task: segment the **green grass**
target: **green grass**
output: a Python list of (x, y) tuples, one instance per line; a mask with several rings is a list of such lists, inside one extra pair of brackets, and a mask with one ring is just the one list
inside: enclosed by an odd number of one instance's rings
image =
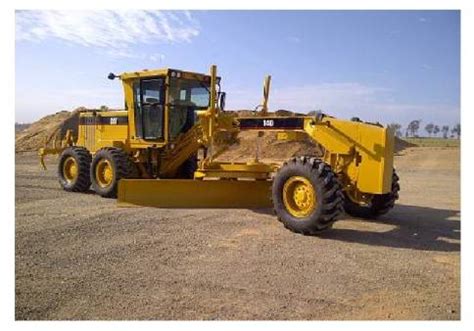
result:
[(460, 141), (459, 139), (455, 139), (447, 138), (449, 139), (439, 138), (434, 138), (424, 137), (422, 138), (401, 138), (404, 140), (410, 143), (417, 145), (421, 147), (459, 147), (460, 145)]

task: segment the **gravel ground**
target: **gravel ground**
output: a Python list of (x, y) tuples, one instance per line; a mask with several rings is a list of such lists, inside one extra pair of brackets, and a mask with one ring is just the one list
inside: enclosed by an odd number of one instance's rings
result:
[(16, 231), (15, 235), (16, 279), (16, 320), (149, 319), (209, 320), (286, 319), (309, 320), (370, 319), (460, 319), (460, 189), (459, 148), (410, 148), (395, 158), (402, 188), (399, 203), (393, 211), (376, 221), (366, 221), (345, 217), (334, 225), (334, 229), (319, 237), (306, 237), (289, 232), (266, 210), (117, 208), (114, 200), (100, 198), (93, 194), (66, 193), (60, 189), (55, 174), (55, 159), (51, 158), (48, 171), (42, 171), (34, 154), (16, 154)]

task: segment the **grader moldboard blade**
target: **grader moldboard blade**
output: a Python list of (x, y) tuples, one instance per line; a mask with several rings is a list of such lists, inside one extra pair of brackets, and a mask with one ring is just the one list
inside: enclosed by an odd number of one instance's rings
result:
[(268, 180), (197, 180), (175, 179), (123, 179), (119, 181), (118, 194), (118, 202), (119, 206), (145, 206), (167, 208), (264, 208), (272, 206), (271, 199), (271, 188), (272, 182)]

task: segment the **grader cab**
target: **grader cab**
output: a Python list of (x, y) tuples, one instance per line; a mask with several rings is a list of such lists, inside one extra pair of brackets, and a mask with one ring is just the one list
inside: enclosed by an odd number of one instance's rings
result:
[[(358, 217), (376, 217), (387, 212), (393, 207), (399, 191), (398, 177), (393, 168), (394, 137), (391, 130), (380, 125), (353, 120), (343, 120), (321, 114), (314, 116), (276, 116), (268, 111), (270, 76), (265, 79), (262, 108), (252, 116), (242, 117), (224, 110), (225, 96), (221, 89), (216, 67), (212, 66), (209, 75), (171, 69), (151, 70), (109, 75), (110, 79), (120, 78), (123, 84), (125, 99), (125, 110), (81, 113), (77, 137), (69, 133), (60, 148), (40, 149), (41, 163), (46, 154), (59, 154), (58, 173), (60, 184), (66, 191), (83, 192), (90, 188), (103, 197), (117, 197), (120, 205), (131, 205), (170, 208), (251, 208), (272, 207), (280, 221), (292, 231), (305, 234), (314, 234), (329, 228), (343, 211)], [(260, 162), (257, 155), (252, 162), (221, 162), (216, 159), (239, 132), (251, 129), (257, 135), (264, 131), (275, 131), (280, 139), (294, 139), (305, 135), (322, 146), (324, 153), (320, 158), (304, 156), (295, 157), (282, 164)]]

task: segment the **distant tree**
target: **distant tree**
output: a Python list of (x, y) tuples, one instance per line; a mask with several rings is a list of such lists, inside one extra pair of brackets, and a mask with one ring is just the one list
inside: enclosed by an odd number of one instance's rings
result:
[(461, 127), (459, 123), (455, 125), (451, 130), (452, 134), (456, 134), (456, 135), (459, 140), (461, 132)]
[(391, 128), (393, 130), (396, 137), (401, 137), (402, 135), (401, 128), (402, 126), (398, 123), (392, 123), (388, 125), (388, 128)]
[(441, 130), (443, 134), (443, 138), (446, 139), (448, 138), (449, 128), (449, 126), (448, 125), (444, 125)]
[(104, 105), (101, 105), (100, 107), (100, 111), (105, 111), (109, 110), (108, 106)]
[(417, 137), (418, 135), (418, 131), (420, 126), (421, 120), (413, 120), (408, 124), (407, 131), (412, 137)]
[(436, 137), (437, 135), (440, 131), (440, 129), (438, 125), (435, 125), (433, 129), (433, 132)]
[(425, 126), (425, 131), (428, 132), (429, 136), (431, 136), (433, 132), (434, 128), (434, 124), (432, 123), (430, 123)]

